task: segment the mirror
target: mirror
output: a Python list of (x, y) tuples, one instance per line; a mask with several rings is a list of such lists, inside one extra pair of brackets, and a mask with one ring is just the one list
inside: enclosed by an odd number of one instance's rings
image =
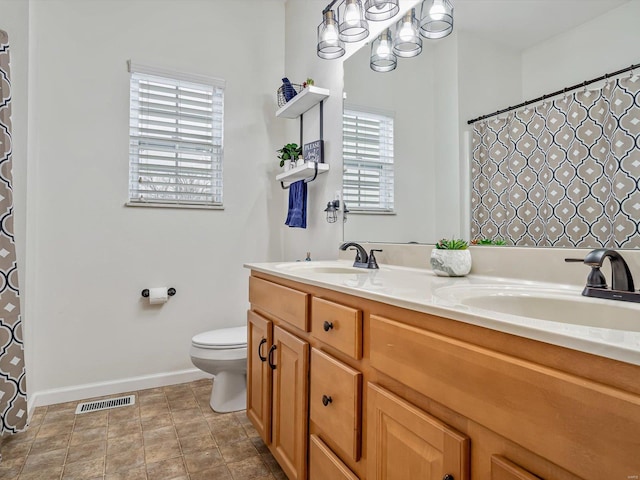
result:
[(640, 43), (640, 31), (635, 24), (640, 15), (640, 2), (623, 0), (578, 2), (568, 0), (544, 1), (520, 1), (454, 0), (454, 34), (440, 40), (423, 40), (423, 51), (418, 57), (399, 60), (397, 68), (392, 72), (376, 73), (369, 68), (370, 44), (366, 45), (344, 62), (345, 108), (363, 108), (392, 115), (394, 119), (394, 214), (364, 214), (351, 211), (344, 226), (344, 241), (399, 243), (434, 243), (442, 237), (470, 237), (470, 184), (471, 126), (467, 125), (467, 120), (627, 67), (640, 61), (636, 46)]

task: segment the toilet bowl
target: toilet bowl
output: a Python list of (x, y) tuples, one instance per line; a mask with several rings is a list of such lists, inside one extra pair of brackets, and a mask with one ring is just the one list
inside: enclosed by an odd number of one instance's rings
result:
[(247, 327), (243, 326), (209, 331), (195, 335), (192, 339), (190, 355), (192, 363), (201, 370), (214, 376), (210, 405), (214, 411), (223, 413), (244, 410), (246, 406), (247, 340)]

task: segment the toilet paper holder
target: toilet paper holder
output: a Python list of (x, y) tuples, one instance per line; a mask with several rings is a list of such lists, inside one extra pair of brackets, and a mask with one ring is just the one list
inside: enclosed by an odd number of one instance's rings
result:
[[(167, 289), (167, 292), (168, 296), (174, 296), (176, 293), (176, 289), (172, 287), (171, 287)], [(149, 297), (150, 293), (149, 289), (143, 289), (141, 293), (142, 297), (146, 297), (145, 298)]]

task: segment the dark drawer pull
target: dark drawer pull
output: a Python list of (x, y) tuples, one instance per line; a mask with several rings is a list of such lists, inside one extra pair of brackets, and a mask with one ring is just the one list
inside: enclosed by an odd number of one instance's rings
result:
[(331, 396), (323, 395), (322, 398), (322, 402), (325, 407), (332, 403), (332, 398)]
[(265, 362), (267, 359), (267, 357), (262, 355), (261, 353), (262, 349), (262, 346), (267, 343), (267, 340), (264, 338), (262, 338), (259, 344), (257, 351), (258, 356), (262, 362)]
[(454, 479), (453, 475), (447, 474), (445, 476), (444, 474), (443, 480), (454, 480)]
[(332, 329), (333, 329), (333, 324), (332, 322), (324, 321), (323, 328), (325, 332), (327, 332)]

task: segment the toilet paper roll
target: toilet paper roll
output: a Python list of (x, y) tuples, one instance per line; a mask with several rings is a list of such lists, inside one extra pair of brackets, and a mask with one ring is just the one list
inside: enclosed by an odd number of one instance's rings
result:
[(168, 287), (159, 287), (155, 288), (149, 288), (149, 304), (159, 304), (166, 303), (168, 299)]

